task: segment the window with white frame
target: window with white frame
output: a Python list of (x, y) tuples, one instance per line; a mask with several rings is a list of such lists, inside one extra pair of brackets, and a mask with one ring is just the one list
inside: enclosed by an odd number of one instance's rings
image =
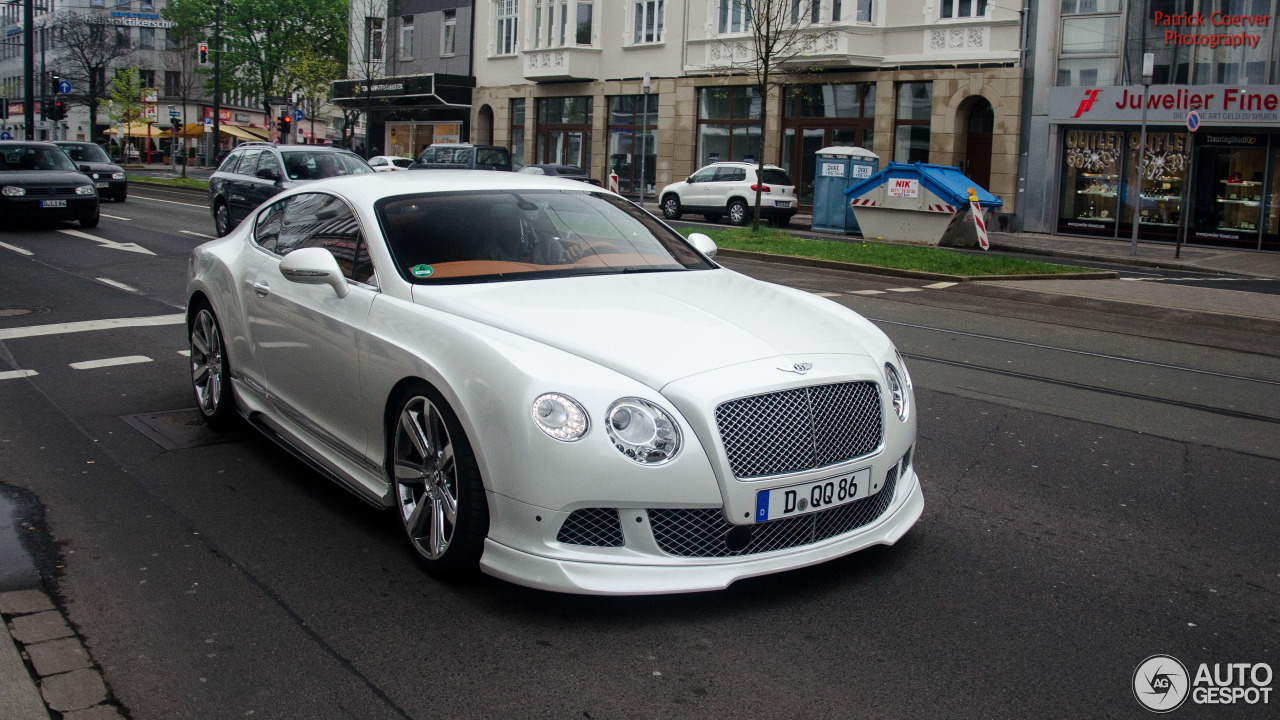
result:
[(633, 43), (640, 44), (662, 42), (664, 29), (665, 0), (634, 0), (634, 17)]
[(377, 17), (366, 17), (365, 48), (365, 62), (372, 62), (381, 61), (383, 57), (383, 41), (384, 29), (383, 18)]
[(456, 10), (450, 9), (443, 11), (441, 46), (441, 57), (455, 56), (456, 52), (456, 31), (457, 23)]
[(981, 17), (986, 15), (987, 5), (987, 0), (941, 0), (939, 18), (958, 18)]
[(846, 5), (845, 0), (832, 0), (832, 22), (851, 21), (863, 23), (872, 23), (872, 0), (850, 0), (847, 4), (852, 10), (852, 17), (847, 17), (848, 14), (844, 12)]
[(496, 10), (495, 47), (495, 54), (501, 55), (512, 54), (518, 50), (518, 0), (495, 0)]
[(414, 16), (404, 16), (400, 18), (400, 32), (398, 52), (398, 60), (411, 60), (413, 56), (413, 40), (414, 20)]
[(751, 7), (751, 0), (719, 0), (719, 33), (736, 33), (745, 32), (750, 29)]
[(575, 29), (575, 43), (579, 45), (591, 45), (592, 40), (593, 20), (593, 3), (585, 0), (579, 0), (577, 3), (577, 9)]
[[(533, 40), (535, 49), (541, 47), (542, 43), (544, 23), (544, 0), (534, 0), (534, 36)], [(549, 37), (548, 44), (550, 44)]]

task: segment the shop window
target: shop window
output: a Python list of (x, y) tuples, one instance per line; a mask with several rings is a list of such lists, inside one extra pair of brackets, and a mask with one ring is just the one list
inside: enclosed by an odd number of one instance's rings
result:
[(719, 88), (701, 88), (699, 96), (698, 137), (697, 160), (699, 167), (718, 161), (740, 161), (753, 162), (760, 158), (762, 150), (761, 120), (762, 99), (754, 87), (723, 87)]
[(895, 121), (895, 137), (894, 158), (895, 162), (929, 162), (930, 127), (932, 108), (932, 82), (920, 83), (897, 83), (897, 109)]
[(1073, 130), (1065, 132), (1064, 147), (1062, 194), (1059, 205), (1059, 230), (1080, 234), (1090, 234), (1114, 237), (1116, 233), (1116, 224), (1120, 209), (1118, 200), (1119, 192), (1120, 168), (1125, 138), (1123, 132), (1082, 130)]
[(1124, 224), (1120, 233), (1131, 232), (1135, 197), (1139, 200), (1140, 233), (1145, 237), (1172, 239), (1176, 236), (1182, 213), (1186, 167), (1190, 159), (1188, 153), (1189, 139), (1186, 133), (1148, 132), (1146, 150), (1140, 167), (1138, 149), (1141, 138), (1139, 133), (1129, 132), (1128, 137), (1123, 206), (1119, 220)]
[(516, 98), (511, 100), (510, 113), (511, 120), (510, 135), (510, 146), (513, 169), (517, 171), (524, 166), (525, 138), (526, 110), (526, 98)]
[(1280, 146), (1273, 151), (1271, 163), (1271, 187), (1267, 205), (1268, 209), (1266, 233), (1270, 236), (1269, 241), (1273, 243), (1280, 242)]
[(630, 192), (639, 192), (641, 188), (640, 165), (640, 154), (644, 153), (644, 190), (650, 193), (654, 187), (656, 163), (656, 138), (658, 118), (659, 97), (656, 93), (655, 94), (609, 97), (608, 171), (618, 174), (620, 188)]
[(573, 165), (591, 173), (591, 157), (593, 98), (589, 97), (540, 98), (538, 102), (536, 158), (539, 164), (548, 163)]
[(872, 146), (876, 96), (874, 84), (866, 84), (793, 86), (786, 89), (783, 106), (781, 164), (794, 177), (800, 204), (811, 205), (817, 151), (827, 146), (851, 146), (868, 148)]
[(1199, 186), (1198, 199), (1203, 204), (1197, 212), (1198, 219), (1205, 218), (1202, 229), (1218, 233), (1216, 239), (1238, 242), (1247, 246), (1254, 246), (1262, 223), (1266, 154), (1266, 137), (1234, 135), (1217, 137), (1221, 145), (1213, 144), (1216, 136), (1207, 136), (1208, 144), (1199, 149), (1197, 161), (1200, 166), (1199, 176), (1209, 175), (1209, 187)]

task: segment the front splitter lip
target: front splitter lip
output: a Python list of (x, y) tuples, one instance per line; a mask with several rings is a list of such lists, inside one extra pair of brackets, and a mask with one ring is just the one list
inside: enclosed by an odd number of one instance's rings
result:
[(519, 585), (563, 593), (597, 595), (651, 595), (722, 590), (737, 580), (814, 565), (876, 545), (893, 545), (920, 519), (924, 505), (919, 479), (912, 470), (910, 490), (880, 521), (851, 535), (785, 551), (731, 559), (717, 558), (699, 564), (661, 565), (567, 561), (529, 553), (487, 539), (480, 567), (485, 573)]

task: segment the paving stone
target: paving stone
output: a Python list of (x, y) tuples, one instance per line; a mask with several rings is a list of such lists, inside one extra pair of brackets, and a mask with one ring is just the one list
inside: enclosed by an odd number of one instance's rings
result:
[(77, 638), (72, 637), (35, 644), (29, 644), (24, 647), (38, 675), (42, 677), (64, 673), (79, 669), (91, 667), (91, 662), (88, 655)]
[(113, 706), (107, 705), (97, 705), (87, 709), (75, 711), (63, 714), (63, 720), (124, 720), (118, 712)]
[(54, 606), (47, 596), (42, 591), (31, 589), (0, 593), (0, 614), (11, 615), (21, 615), (53, 610)]
[(48, 720), (48, 714), (42, 699), (30, 677), (17, 649), (6, 631), (0, 628), (0, 718), (7, 720)]
[(61, 712), (85, 709), (103, 702), (106, 698), (106, 688), (98, 672), (94, 670), (83, 669), (64, 674), (46, 677), (41, 682), (41, 691), (46, 703), (51, 709)]
[(11, 633), (14, 639), (23, 644), (31, 644), (70, 636), (74, 634), (61, 615), (55, 611), (47, 611), (34, 614), (14, 617), (11, 621)]

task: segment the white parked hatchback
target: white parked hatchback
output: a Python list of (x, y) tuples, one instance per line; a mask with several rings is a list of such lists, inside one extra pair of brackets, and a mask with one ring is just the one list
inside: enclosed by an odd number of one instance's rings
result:
[[(752, 220), (757, 184), (757, 167), (754, 163), (738, 162), (717, 162), (700, 169), (685, 180), (665, 186), (659, 195), (662, 212), (667, 219), (677, 220), (685, 213), (700, 213), (711, 223), (726, 215), (732, 225), (746, 225)], [(799, 208), (793, 183), (787, 171), (777, 166), (766, 165), (763, 170), (763, 186), (761, 190), (761, 218), (771, 221), (776, 227), (786, 227)]]

